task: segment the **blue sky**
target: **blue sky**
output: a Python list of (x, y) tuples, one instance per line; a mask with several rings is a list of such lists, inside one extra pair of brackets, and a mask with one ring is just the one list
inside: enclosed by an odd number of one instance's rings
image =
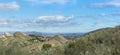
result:
[(58, 32), (56, 33), (63, 32), (87, 32), (101, 28), (107, 27), (111, 27), (116, 26), (120, 24), (120, 0), (0, 0), (0, 31), (29, 31), (46, 32)]

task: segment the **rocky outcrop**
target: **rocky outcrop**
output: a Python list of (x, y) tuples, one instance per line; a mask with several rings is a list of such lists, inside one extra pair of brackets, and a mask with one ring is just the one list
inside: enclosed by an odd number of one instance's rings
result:
[(14, 35), (11, 34), (6, 32), (4, 32), (4, 33), (0, 35), (0, 38), (6, 38)]
[(6, 32), (5, 32), (1, 35), (9, 36), (13, 36), (14, 35)]

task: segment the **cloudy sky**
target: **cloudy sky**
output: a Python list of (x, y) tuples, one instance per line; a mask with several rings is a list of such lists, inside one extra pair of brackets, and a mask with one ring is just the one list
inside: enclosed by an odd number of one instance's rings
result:
[(120, 24), (120, 0), (0, 0), (0, 31), (30, 31), (47, 32), (87, 32), (101, 28), (108, 27), (112, 27)]

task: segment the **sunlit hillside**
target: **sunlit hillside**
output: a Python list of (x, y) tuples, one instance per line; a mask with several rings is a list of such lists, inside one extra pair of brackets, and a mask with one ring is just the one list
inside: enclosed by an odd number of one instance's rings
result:
[(119, 48), (120, 44), (119, 42), (120, 40), (120, 27), (118, 26), (113, 28), (112, 27), (110, 28), (105, 28), (96, 30), (85, 34), (78, 37), (79, 38), (71, 39), (67, 39), (63, 37), (65, 36), (60, 35), (56, 35), (52, 37), (44, 37), (44, 36), (29, 34), (31, 35), (24, 34), (20, 32), (16, 32), (13, 34), (6, 33), (6, 32), (0, 35), (0, 54), (3, 55), (9, 55), (7, 54), (12, 55), (119, 55), (120, 53), (120, 46)]

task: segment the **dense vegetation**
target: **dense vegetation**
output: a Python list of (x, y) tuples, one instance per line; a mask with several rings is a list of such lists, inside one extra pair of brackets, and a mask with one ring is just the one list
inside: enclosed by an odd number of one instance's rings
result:
[(14, 33), (13, 36), (4, 38), (0, 38), (0, 55), (120, 55), (120, 26), (118, 26), (114, 28), (105, 28), (93, 31), (86, 34), (80, 37), (73, 40), (68, 40), (64, 38), (65, 37), (58, 35), (53, 36), (55, 37), (47, 38), (42, 36), (30, 35), (25, 35), (19, 32)]
[(65, 55), (120, 55), (120, 27), (119, 26), (115, 28), (106, 28), (97, 30), (89, 33), (79, 38), (78, 38), (75, 40), (71, 42), (70, 41), (66, 48), (65, 53)]

